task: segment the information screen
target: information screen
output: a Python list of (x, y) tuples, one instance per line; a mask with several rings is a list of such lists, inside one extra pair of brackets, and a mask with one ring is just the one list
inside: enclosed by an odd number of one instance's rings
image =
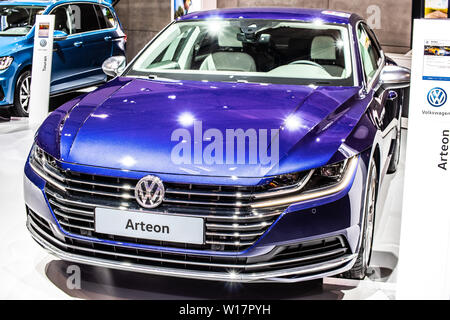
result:
[(424, 50), (423, 73), (423, 79), (427, 80), (450, 81), (450, 40), (433, 40), (425, 39)]

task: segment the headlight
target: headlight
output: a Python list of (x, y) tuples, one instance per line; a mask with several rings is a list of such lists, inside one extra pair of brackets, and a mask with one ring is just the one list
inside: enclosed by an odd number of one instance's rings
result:
[(342, 162), (326, 166), (310, 171), (299, 183), (297, 187), (293, 189), (294, 191), (288, 189), (284, 190), (280, 197), (276, 197), (275, 193), (273, 199), (253, 203), (251, 208), (260, 208), (287, 205), (310, 200), (335, 194), (345, 189), (351, 182), (358, 166), (359, 156), (355, 156)]
[(64, 182), (64, 179), (60, 177), (58, 170), (56, 167), (56, 160), (52, 157), (46, 153), (35, 143), (32, 148), (29, 159), (29, 163), (34, 172), (42, 178), (47, 182), (58, 188), (63, 191), (67, 190), (61, 182)]
[(4, 70), (8, 68), (11, 64), (13, 62), (14, 58), (9, 56), (3, 56), (5, 57), (0, 57), (0, 70)]

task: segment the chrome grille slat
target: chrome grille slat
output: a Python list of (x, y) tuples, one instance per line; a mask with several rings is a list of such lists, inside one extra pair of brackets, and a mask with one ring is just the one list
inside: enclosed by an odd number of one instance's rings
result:
[(267, 224), (254, 224), (244, 225), (234, 224), (230, 225), (222, 224), (218, 224), (206, 223), (206, 225), (208, 229), (221, 230), (260, 230), (269, 226), (271, 224), (265, 223)]
[(238, 233), (240, 232), (235, 233), (213, 232), (208, 232), (208, 230), (205, 234), (208, 236), (230, 237), (239, 238), (251, 238), (258, 237), (264, 234), (264, 231), (260, 232), (246, 234), (244, 233)]
[(129, 191), (134, 191), (135, 187), (127, 185), (123, 185), (108, 183), (101, 182), (89, 181), (79, 179), (71, 178), (65, 178), (65, 181), (68, 182), (80, 184), (85, 184), (93, 186), (97, 186), (110, 188), (117, 189), (123, 189)]
[(54, 213), (57, 215), (67, 219), (71, 219), (83, 222), (91, 223), (94, 221), (91, 219), (87, 219), (71, 216), (64, 214), (57, 210), (54, 210)]
[(74, 191), (76, 192), (92, 194), (96, 195), (100, 195), (104, 196), (120, 198), (128, 200), (134, 198), (134, 196), (128, 193), (122, 194), (114, 193), (112, 192), (98, 191), (91, 189), (84, 189), (67, 186), (66, 185), (66, 189), (70, 191)]
[(91, 211), (87, 211), (78, 209), (70, 208), (61, 204), (56, 201), (50, 198), (49, 203), (68, 213), (72, 213), (80, 215), (93, 217), (94, 215)]
[(237, 247), (244, 246), (249, 246), (253, 244), (253, 242), (229, 241), (208, 241), (207, 239), (206, 243), (208, 244), (217, 245), (226, 245), (239, 246)]
[(93, 228), (77, 225), (76, 225), (59, 220), (58, 219), (58, 223), (63, 226), (71, 228), (75, 228), (87, 231), (95, 231), (95, 229)]
[(220, 191), (216, 192), (196, 191), (186, 190), (178, 190), (170, 188), (169, 188), (164, 191), (168, 194), (174, 194), (191, 195), (202, 196), (223, 197), (232, 197), (242, 199), (249, 198), (249, 199), (253, 197), (253, 195), (249, 193), (229, 192), (224, 192)]
[(48, 164), (44, 164), (43, 169), (45, 173), (49, 174), (54, 178), (60, 181), (61, 182), (65, 182), (65, 179), (51, 168), (48, 167)]
[(235, 203), (215, 202), (212, 201), (208, 202), (204, 201), (182, 200), (170, 199), (164, 198), (164, 202), (166, 203), (183, 204), (197, 205), (212, 206), (218, 206), (235, 207), (240, 208), (245, 207), (249, 207), (252, 205), (248, 203), (234, 202)]

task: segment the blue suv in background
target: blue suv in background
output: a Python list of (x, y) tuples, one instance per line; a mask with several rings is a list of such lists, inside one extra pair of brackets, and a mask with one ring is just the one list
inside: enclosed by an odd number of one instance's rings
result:
[(77, 0), (77, 1), (62, 0), (58, 1), (8, 1), (0, 2), (0, 108), (6, 108), (12, 106), (12, 113), (16, 116), (27, 116), (29, 104), (32, 62), (34, 39), (34, 27), (36, 15), (42, 15), (51, 14), (55, 15), (55, 27), (54, 50), (52, 68), (51, 91), (52, 95), (58, 94), (72, 90), (99, 84), (105, 81), (106, 77), (101, 68), (104, 61), (112, 56), (125, 56), (126, 38), (119, 20), (110, 1)]

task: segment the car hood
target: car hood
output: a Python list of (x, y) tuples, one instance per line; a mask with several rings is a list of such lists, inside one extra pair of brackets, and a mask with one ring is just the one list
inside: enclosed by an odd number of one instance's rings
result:
[(0, 55), (8, 54), (12, 52), (14, 52), (18, 49), (22, 47), (22, 43), (25, 38), (26, 37), (20, 36), (0, 36)]
[[(63, 161), (83, 165), (158, 173), (237, 177), (262, 177), (310, 169), (327, 164), (353, 129), (366, 109), (367, 102), (356, 99), (359, 87), (326, 87), (274, 85), (239, 83), (218, 83), (187, 81), (159, 81), (142, 79), (118, 78), (103, 87), (77, 100), (74, 107), (63, 106), (44, 123), (40, 131), (44, 135), (61, 126), (62, 115), (68, 112), (61, 132), (59, 149), (52, 152)], [(256, 132), (258, 138), (258, 155), (265, 150), (269, 157), (264, 162), (250, 163), (250, 146), (245, 149), (245, 164), (235, 158), (228, 163), (210, 165), (203, 153), (216, 137), (202, 141), (198, 132), (204, 132), (223, 133), (223, 160), (228, 156), (230, 141), (226, 141), (227, 130), (241, 129)], [(190, 161), (180, 163), (174, 148), (186, 145)], [(264, 130), (268, 130), (266, 136), (271, 143), (264, 143)], [(238, 154), (238, 143), (234, 142), (234, 153)], [(271, 152), (279, 154), (271, 158)], [(275, 135), (269, 137), (272, 129)], [(195, 119), (195, 125), (189, 122)]]

